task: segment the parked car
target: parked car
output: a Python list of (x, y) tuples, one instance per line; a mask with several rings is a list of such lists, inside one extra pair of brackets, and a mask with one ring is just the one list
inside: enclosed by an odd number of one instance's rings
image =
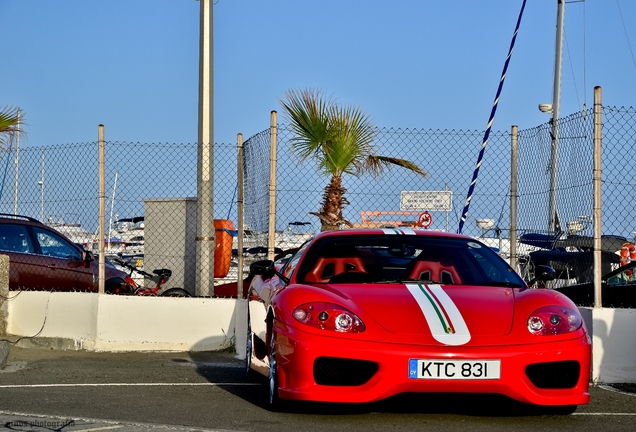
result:
[[(74, 243), (64, 235), (32, 218), (25, 216), (17, 216), (9, 214), (0, 214), (0, 254), (9, 256), (9, 289), (14, 290), (82, 291), (98, 292), (98, 262), (92, 254)], [(126, 292), (126, 273), (116, 269), (111, 263), (105, 266), (105, 292), (110, 293)]]
[[(591, 344), (579, 311), (570, 299), (547, 289), (533, 289), (500, 257), (489, 247), (473, 238), (454, 234), (407, 229), (358, 229), (321, 233), (300, 248), (294, 256), (281, 265), (265, 259), (251, 264), (252, 281), (250, 286), (247, 331), (246, 372), (257, 371), (269, 378), (269, 406), (277, 410), (285, 400), (336, 402), (373, 402), (401, 393), (430, 392), (502, 394), (524, 403), (548, 406), (556, 413), (571, 413), (579, 404), (588, 404)], [(554, 278), (554, 270), (541, 273)]]
[[(601, 287), (601, 292), (602, 306), (610, 308), (636, 308), (636, 280), (635, 276), (636, 268), (636, 261), (632, 261), (626, 265), (620, 267), (602, 276)], [(590, 307), (594, 306), (595, 299), (593, 282), (586, 282), (588, 283), (577, 284), (556, 288), (555, 290), (564, 294), (572, 300), (577, 306)]]

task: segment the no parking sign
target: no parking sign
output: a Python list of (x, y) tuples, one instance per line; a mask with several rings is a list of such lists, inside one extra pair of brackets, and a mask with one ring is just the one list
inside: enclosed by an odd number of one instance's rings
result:
[(417, 223), (420, 227), (424, 228), (428, 228), (432, 223), (432, 217), (430, 213), (428, 212), (423, 212), (419, 215)]

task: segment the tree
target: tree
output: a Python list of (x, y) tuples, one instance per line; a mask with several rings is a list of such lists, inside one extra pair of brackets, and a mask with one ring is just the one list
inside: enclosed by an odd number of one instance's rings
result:
[(351, 223), (343, 218), (342, 209), (348, 202), (344, 195), (346, 191), (342, 184), (342, 174), (349, 174), (357, 177), (365, 173), (369, 173), (376, 177), (382, 174), (384, 169), (396, 165), (410, 170), (425, 177), (429, 175), (412, 162), (402, 159), (376, 155), (373, 142), (378, 130), (368, 116), (360, 108), (352, 106), (342, 106), (319, 90), (306, 89), (288, 91), (281, 102), (285, 115), (295, 136), (291, 140), (292, 148), (302, 161), (314, 159), (320, 171), (331, 177), (329, 184), (326, 185), (320, 212), (309, 212), (321, 220), (321, 231), (338, 230), (342, 224), (352, 227)]
[(22, 122), (19, 108), (5, 107), (0, 109), (0, 149), (6, 150), (5, 146), (7, 137), (9, 137), (15, 133), (21, 132), (21, 128)]

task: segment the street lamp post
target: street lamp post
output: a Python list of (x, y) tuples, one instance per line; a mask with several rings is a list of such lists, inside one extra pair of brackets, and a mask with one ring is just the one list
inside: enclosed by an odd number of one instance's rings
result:
[(214, 254), (216, 238), (213, 220), (214, 208), (214, 159), (213, 106), (213, 6), (211, 0), (200, 0), (201, 5), (200, 12), (199, 82), (198, 146), (197, 177), (197, 216), (196, 249), (196, 295), (204, 297), (214, 296)]
[(556, 203), (557, 187), (558, 161), (559, 131), (560, 98), (562, 50), (563, 46), (563, 30), (565, 7), (565, 0), (558, 0), (557, 23), (557, 27), (555, 57), (555, 64), (553, 88), (553, 95), (551, 127), (551, 136), (552, 142), (549, 166), (550, 177), (548, 211), (548, 226), (549, 232), (553, 233), (558, 231), (558, 212)]

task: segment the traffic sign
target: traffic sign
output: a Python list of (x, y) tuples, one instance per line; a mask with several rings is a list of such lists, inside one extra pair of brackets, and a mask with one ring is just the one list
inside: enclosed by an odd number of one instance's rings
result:
[(432, 223), (432, 215), (428, 212), (423, 212), (419, 214), (417, 225), (423, 228), (428, 228)]

